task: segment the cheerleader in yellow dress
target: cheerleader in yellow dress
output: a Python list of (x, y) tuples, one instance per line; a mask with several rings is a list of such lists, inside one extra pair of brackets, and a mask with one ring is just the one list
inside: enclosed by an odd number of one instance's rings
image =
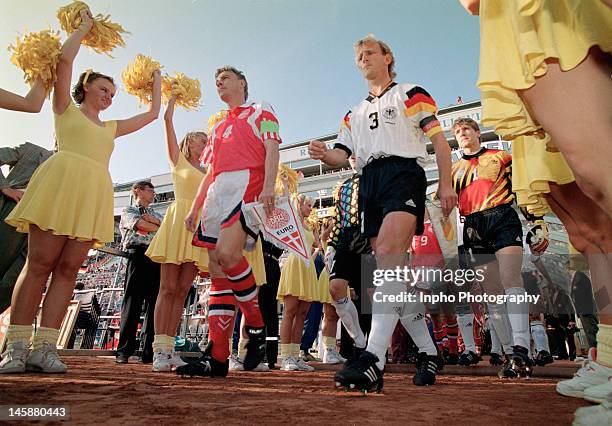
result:
[[(318, 282), (313, 258), (308, 267), (296, 254), (290, 253), (281, 270), (277, 299), (282, 301), (284, 308), (280, 329), (281, 349), (281, 358), (283, 358), (281, 370), (286, 371), (313, 371), (314, 368), (305, 363), (299, 355), (301, 341), (305, 319), (312, 301), (318, 300), (317, 286)], [(302, 221), (306, 246), (312, 251), (315, 245), (315, 238), (313, 230), (308, 226), (305, 220), (310, 215), (314, 201), (310, 198), (301, 193), (297, 198), (299, 216)]]
[[(609, 76), (612, 69), (612, 2), (608, 0), (460, 0), (469, 13), (480, 16), (480, 68), (478, 84), (481, 91), (484, 125), (493, 126), (499, 135), (513, 142), (513, 189), (517, 194), (517, 203), (535, 214), (545, 213), (550, 207), (563, 223), (573, 246), (587, 256), (595, 296), (600, 299), (600, 331), (597, 363), (612, 367), (612, 305), (608, 302), (611, 291), (609, 280), (612, 270), (609, 254), (612, 250), (612, 180), (609, 174), (609, 160), (612, 156), (612, 145), (609, 141), (612, 130), (612, 81)], [(571, 385), (561, 382), (556, 389), (561, 393)]]
[(487, 0), (459, 0), (471, 14), (480, 15), (481, 43), (479, 81), (483, 106), (483, 124), (494, 127), (499, 135), (513, 142), (513, 189), (517, 195), (517, 203), (533, 214), (542, 215), (551, 209), (563, 223), (573, 246), (591, 258), (589, 264), (594, 275), (593, 284), (596, 289), (608, 281), (612, 268), (605, 254), (612, 252), (612, 208), (609, 191), (612, 181), (608, 172), (612, 146), (608, 141), (612, 132), (612, 81), (609, 77), (612, 65), (609, 53), (612, 49), (612, 8), (600, 0), (586, 1), (552, 0), (516, 0), (500, 2)]
[[(612, 83), (610, 79), (612, 42), (612, 8), (601, 0), (525, 0), (493, 1), (461, 0), (473, 14), (480, 13), (481, 45), (481, 58), (478, 85), (482, 92), (483, 124), (493, 126), (502, 137), (515, 140), (520, 145), (525, 145), (525, 179), (520, 190), (533, 189), (534, 194), (547, 193), (546, 182), (565, 184), (571, 178), (566, 165), (573, 171), (578, 187), (605, 211), (612, 215), (612, 179), (606, 178), (612, 153), (612, 145), (608, 142), (612, 131)], [(533, 172), (533, 166), (544, 165), (542, 176)], [(552, 154), (556, 147), (564, 156)], [(536, 144), (548, 150), (528, 146)]]
[(612, 65), (609, 53), (612, 49), (612, 9), (601, 1), (537, 0), (514, 0), (501, 2), (485, 0), (460, 0), (471, 14), (481, 14), (481, 58), (478, 85), (481, 90), (483, 109), (483, 124), (494, 127), (499, 136), (513, 141), (513, 189), (517, 195), (517, 203), (537, 215), (545, 214), (550, 207), (564, 223), (574, 246), (583, 252), (610, 252), (610, 239), (602, 240), (601, 235), (610, 235), (612, 207), (610, 190), (612, 182), (608, 172), (612, 146), (608, 142), (612, 129), (612, 82), (609, 77)]
[(160, 286), (155, 309), (155, 337), (153, 345), (153, 371), (171, 371), (173, 367), (185, 364), (174, 351), (176, 331), (178, 327), (185, 299), (199, 269), (206, 270), (208, 262), (208, 255), (206, 249), (192, 245), (192, 235), (185, 226), (184, 219), (188, 214), (200, 183), (205, 175), (198, 160), (207, 142), (207, 135), (203, 132), (189, 132), (178, 145), (173, 123), (173, 116), (176, 99), (173, 95), (169, 101), (164, 117), (166, 132), (166, 146), (174, 186), (175, 200), (169, 207), (159, 228), (146, 253), (154, 262), (161, 263)]
[[(108, 165), (115, 138), (137, 131), (157, 118), (160, 106), (161, 80), (158, 71), (154, 75), (152, 102), (148, 111), (126, 120), (100, 121), (99, 114), (110, 106), (116, 89), (111, 78), (98, 73), (86, 72), (81, 75), (73, 91), (74, 104), (70, 96), (72, 66), (82, 40), (91, 28), (93, 23), (90, 13), (82, 11), (82, 26), (66, 40), (62, 47), (53, 94), (53, 105), (58, 152), (39, 167), (32, 177), (24, 196), (5, 221), (21, 232), (29, 232), (27, 261), (17, 281), (13, 295), (11, 317), (6, 336), (7, 347), (0, 361), (0, 373), (32, 371), (51, 373), (64, 373), (68, 368), (57, 355), (56, 346), (60, 326), (73, 291), (78, 271), (92, 245), (113, 241), (113, 190)], [(43, 302), (41, 324), (33, 338), (31, 352), (29, 346), (32, 327), (47, 280), (52, 273), (52, 279)]]

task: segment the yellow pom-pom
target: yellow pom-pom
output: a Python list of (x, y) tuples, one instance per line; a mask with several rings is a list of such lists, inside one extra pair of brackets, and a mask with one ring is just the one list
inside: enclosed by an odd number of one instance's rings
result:
[(42, 80), (48, 93), (51, 89), (56, 79), (56, 70), (59, 59), (61, 46), (59, 33), (48, 30), (44, 30), (39, 32), (26, 34), (22, 39), (17, 39), (15, 45), (10, 45), (9, 49), (12, 53), (10, 60), (15, 65), (24, 71), (24, 78), (29, 84), (33, 84), (38, 79)]
[(189, 110), (194, 110), (200, 106), (199, 102), (201, 98), (201, 90), (199, 80), (190, 78), (181, 73), (176, 73), (173, 77), (165, 76), (162, 81), (162, 99), (166, 104), (172, 96), (176, 96), (176, 105), (181, 106)]
[(139, 54), (135, 58), (122, 73), (122, 81), (127, 93), (134, 95), (142, 102), (146, 104), (150, 103), (152, 99), (153, 77), (154, 72), (158, 71), (162, 68), (159, 62), (155, 61), (151, 57)]
[(282, 163), (279, 163), (279, 166), (275, 184), (275, 192), (279, 195), (284, 194), (286, 188), (289, 192), (289, 194), (297, 194), (299, 177), (297, 172), (286, 165)]
[(340, 189), (342, 186), (343, 181), (339, 181), (334, 188), (332, 192), (332, 196), (334, 201), (338, 201), (340, 197)]
[(229, 111), (225, 110), (221, 110), (215, 114), (211, 115), (208, 120), (207, 129), (207, 133), (209, 136), (209, 140), (212, 133), (212, 130), (215, 125), (227, 117)]
[(305, 220), (306, 224), (312, 229), (317, 231), (318, 233), (319, 229), (319, 225), (320, 225), (318, 214), (318, 209), (314, 208), (313, 207), (310, 214)]
[[(93, 25), (91, 29), (83, 39), (82, 44), (90, 48), (96, 52), (106, 54), (111, 57), (109, 53), (118, 46), (126, 47), (121, 34), (130, 34), (120, 26), (122, 25), (109, 21), (109, 15), (96, 14), (93, 18)], [(91, 10), (86, 3), (79, 1), (74, 2), (59, 9), (57, 15), (62, 29), (70, 35), (78, 29), (82, 22), (80, 15), (81, 10)]]

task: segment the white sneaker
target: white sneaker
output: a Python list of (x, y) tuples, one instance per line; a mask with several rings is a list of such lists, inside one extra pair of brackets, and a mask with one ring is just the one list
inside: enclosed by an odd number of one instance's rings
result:
[(259, 372), (265, 372), (270, 371), (270, 369), (266, 362), (262, 362), (256, 366), (252, 371)]
[(153, 361), (152, 372), (168, 372), (172, 371), (171, 358), (171, 354), (163, 350), (159, 350), (154, 352), (153, 357)]
[(25, 342), (17, 341), (7, 345), (6, 350), (0, 356), (0, 374), (5, 373), (24, 373), (26, 370), (26, 362), (28, 355), (28, 346)]
[(60, 358), (57, 351), (56, 345), (45, 341), (40, 349), (30, 351), (29, 355), (26, 362), (26, 371), (48, 373), (66, 373), (68, 367)]
[(298, 371), (299, 369), (296, 358), (292, 357), (287, 357), (282, 360), (281, 370), (284, 371)]
[(588, 401), (598, 403), (602, 403), (610, 398), (612, 401), (612, 376), (610, 376), (607, 382), (600, 385), (595, 386), (587, 388), (584, 392), (584, 399)]
[(572, 379), (562, 381), (557, 383), (556, 388), (557, 392), (566, 396), (584, 398), (584, 391), (588, 388), (607, 383), (612, 375), (612, 369), (604, 366), (593, 361), (585, 361), (582, 367), (576, 373)]
[(574, 426), (595, 426), (608, 425), (612, 424), (612, 402), (605, 402), (597, 406), (582, 407), (577, 409), (574, 415), (574, 420), (572, 424)]
[(343, 364), (347, 360), (341, 356), (335, 348), (327, 348), (324, 353), (323, 358), (323, 363), (330, 364)]
[(306, 371), (310, 372), (315, 370), (314, 367), (313, 367), (306, 363), (303, 359), (299, 358), (296, 362), (297, 366), (299, 371)]
[(182, 360), (180, 356), (176, 351), (172, 351), (170, 362), (171, 365), (173, 370), (174, 370), (178, 367), (187, 365), (188, 363)]
[(232, 354), (229, 359), (229, 370), (232, 371), (244, 371), (244, 367), (243, 362), (237, 355)]

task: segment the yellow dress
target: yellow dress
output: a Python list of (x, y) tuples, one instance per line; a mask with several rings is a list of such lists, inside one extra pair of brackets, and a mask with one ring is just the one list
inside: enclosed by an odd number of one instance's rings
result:
[(116, 132), (116, 121), (105, 121), (103, 126), (99, 126), (85, 116), (71, 101), (64, 113), (54, 115), (58, 151), (42, 164), (33, 175), (22, 199), (5, 220), (8, 224), (17, 228), (18, 232), (29, 232), (29, 224), (34, 224), (41, 229), (82, 241), (94, 241), (97, 247), (114, 239), (113, 194), (112, 180), (108, 170), (109, 160), (114, 148), (114, 139)]
[(481, 91), (483, 110), (483, 125), (493, 127), (502, 138), (513, 141), (513, 189), (517, 194), (517, 202), (533, 212), (549, 210), (543, 194), (550, 192), (548, 182), (563, 184), (572, 182), (574, 178), (562, 155), (552, 149), (554, 145), (531, 116), (516, 91), (533, 87), (537, 78), (547, 72), (546, 58), (556, 58), (562, 70), (571, 70), (584, 60), (592, 46), (598, 45), (603, 51), (612, 52), (612, 10), (599, 0), (482, 0), (480, 4), (480, 64), (478, 86)]
[(260, 237), (256, 243), (254, 250), (250, 251), (243, 251), (243, 252), (251, 267), (257, 286), (262, 286), (260, 285), (266, 284), (267, 279), (266, 278), (265, 265), (264, 260), (262, 243)]
[[(289, 295), (294, 296), (304, 301), (317, 301), (319, 296), (317, 290), (317, 281), (316, 271), (313, 258), (308, 267), (295, 253), (290, 253), (282, 268), (277, 295), (277, 300), (282, 300), (284, 296)], [(313, 246), (314, 240), (314, 235), (312, 230), (304, 226), (304, 236), (306, 245), (309, 249)]]
[(175, 201), (168, 208), (160, 227), (145, 254), (155, 262), (162, 263), (180, 264), (190, 262), (194, 262), (200, 270), (204, 271), (208, 270), (208, 253), (206, 249), (191, 245), (193, 234), (187, 230), (184, 221), (189, 213), (193, 200), (197, 193), (198, 188), (204, 176), (203, 172), (192, 165), (183, 154), (179, 153), (177, 163), (172, 169), (172, 180), (174, 184)]

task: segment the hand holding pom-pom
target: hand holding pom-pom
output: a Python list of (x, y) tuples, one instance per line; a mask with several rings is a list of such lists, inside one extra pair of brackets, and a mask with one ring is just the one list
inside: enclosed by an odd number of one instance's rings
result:
[(74, 2), (59, 9), (57, 15), (62, 29), (70, 35), (78, 30), (82, 31), (86, 34), (81, 43), (89, 47), (98, 53), (103, 53), (110, 56), (110, 52), (118, 46), (125, 47), (125, 43), (122, 37), (122, 33), (129, 33), (120, 25), (109, 20), (109, 15), (104, 16), (100, 14), (93, 16), (88, 5), (80, 1), (74, 1)]
[(196, 79), (189, 78), (182, 73), (177, 73), (172, 77), (168, 76), (164, 77), (162, 84), (162, 99), (167, 103), (170, 98), (174, 96), (176, 99), (176, 104), (190, 110), (194, 110), (200, 105), (199, 102), (201, 98), (200, 82)]
[(10, 59), (12, 63), (24, 71), (26, 81), (31, 84), (38, 80), (42, 81), (47, 91), (51, 90), (56, 79), (56, 70), (60, 54), (61, 46), (59, 34), (47, 29), (36, 33), (28, 33), (21, 39), (17, 39), (15, 45), (8, 46), (12, 54)]
[(134, 95), (142, 102), (147, 104), (151, 103), (154, 77), (159, 75), (161, 67), (160, 63), (145, 55), (138, 54), (134, 60), (122, 73), (122, 80), (127, 93)]

